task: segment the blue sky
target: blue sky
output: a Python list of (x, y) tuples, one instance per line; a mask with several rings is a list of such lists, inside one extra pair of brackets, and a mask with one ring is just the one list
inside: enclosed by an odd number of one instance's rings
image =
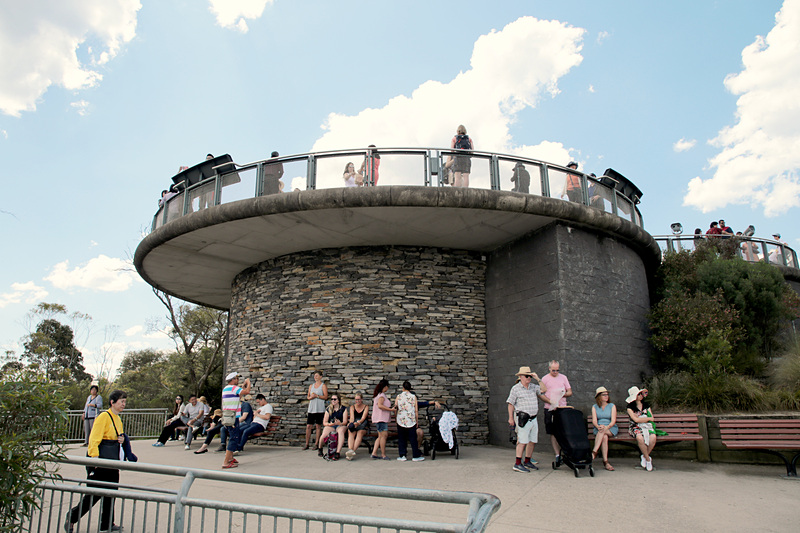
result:
[(0, 155), (3, 189), (0, 217), (5, 252), (0, 271), (0, 347), (19, 353), (25, 313), (39, 301), (56, 302), (94, 317), (91, 332), (80, 338), (88, 370), (93, 373), (103, 352), (118, 361), (127, 349), (172, 347), (151, 325), (164, 314), (160, 304), (130, 266), (130, 260), (156, 209), (157, 198), (179, 166), (197, 163), (208, 153), (230, 153), (240, 164), (265, 158), (275, 149), (283, 155), (317, 150), (366, 146), (447, 146), (458, 123), (466, 125), (477, 149), (523, 155), (562, 164), (577, 159), (582, 170), (599, 174), (610, 166), (630, 178), (644, 193), (640, 207), (650, 234), (669, 234), (669, 224), (679, 220), (689, 232), (722, 217), (737, 231), (753, 223), (759, 237), (778, 231), (793, 248), (800, 248), (797, 226), (800, 195), (800, 0), (631, 2), (547, 1), (463, 2), (383, 2), (276, 0), (0, 0)]

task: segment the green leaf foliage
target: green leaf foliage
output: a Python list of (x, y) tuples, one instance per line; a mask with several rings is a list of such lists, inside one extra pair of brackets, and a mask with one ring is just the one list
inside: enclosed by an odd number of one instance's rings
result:
[(67, 424), (65, 405), (58, 385), (49, 380), (45, 374), (29, 369), (11, 369), (5, 370), (0, 379), (0, 531), (19, 531), (25, 518), (29, 517), (37, 507), (35, 487), (43, 478), (55, 474), (51, 469), (52, 461), (63, 457), (65, 445), (63, 439), (66, 434)]
[[(658, 371), (706, 371), (714, 358), (728, 372), (750, 375), (761, 375), (767, 362), (780, 347), (780, 333), (789, 321), (798, 317), (800, 302), (797, 295), (785, 282), (779, 270), (765, 263), (749, 263), (737, 257), (738, 239), (733, 238), (718, 242), (701, 242), (693, 253), (686, 251), (666, 255), (656, 275), (655, 288), (655, 301), (648, 316), (651, 330), (650, 342), (653, 348), (653, 366)], [(711, 350), (715, 355), (702, 354), (703, 350)]]

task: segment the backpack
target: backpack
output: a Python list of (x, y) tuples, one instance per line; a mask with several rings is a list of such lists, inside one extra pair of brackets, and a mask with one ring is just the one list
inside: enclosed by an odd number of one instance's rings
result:
[(472, 148), (470, 140), (468, 135), (456, 135), (456, 142), (454, 148), (462, 150), (471, 150)]
[(325, 459), (329, 461), (336, 460), (336, 453), (338, 442), (338, 435), (336, 432), (332, 432), (326, 439), (325, 442), (328, 446), (327, 452), (324, 456)]

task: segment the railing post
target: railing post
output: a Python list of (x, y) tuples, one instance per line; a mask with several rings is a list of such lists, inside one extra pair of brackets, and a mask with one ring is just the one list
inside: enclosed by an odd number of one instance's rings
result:
[(588, 185), (588, 181), (585, 173), (580, 174), (581, 187), (582, 201), (584, 205), (589, 205)]
[(612, 194), (612, 213), (615, 215), (619, 216), (618, 213), (617, 192), (616, 188), (612, 188), (611, 190)]
[(214, 192), (213, 205), (221, 205), (221, 197), (222, 183), (223, 179), (221, 174), (217, 173), (215, 176), (215, 180), (214, 185), (215, 189)]
[(763, 261), (769, 264), (770, 263), (769, 258), (769, 256), (766, 242), (762, 241), (761, 243), (762, 249), (762, 253)]
[(265, 166), (263, 161), (257, 164), (255, 194), (256, 197), (263, 195), (264, 181), (264, 172)]
[(188, 188), (184, 188), (183, 193), (183, 203), (181, 216), (185, 216), (189, 211), (189, 208), (191, 204), (190, 197), (188, 193)]
[(373, 154), (372, 149), (368, 148), (367, 152), (365, 156), (366, 163), (365, 170), (366, 185), (370, 186), (374, 186), (373, 171)]
[(316, 162), (314, 154), (309, 154), (307, 164), (307, 190), (312, 190), (316, 188)]
[(541, 191), (542, 197), (550, 197), (549, 175), (548, 174), (547, 165), (543, 163), (540, 167)]
[(180, 489), (176, 495), (175, 512), (173, 526), (173, 533), (183, 533), (185, 529), (184, 505), (182, 500), (189, 495), (188, 493), (194, 480), (194, 474), (191, 472), (187, 472)]
[(499, 167), (499, 160), (497, 154), (492, 154), (490, 162), (490, 186), (492, 190), (501, 190), (500, 182)]

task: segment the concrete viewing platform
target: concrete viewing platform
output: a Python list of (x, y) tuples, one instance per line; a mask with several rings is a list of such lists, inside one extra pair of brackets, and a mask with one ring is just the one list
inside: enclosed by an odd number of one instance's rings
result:
[[(578, 480), (566, 466), (552, 470), (550, 453), (533, 453), (541, 470), (525, 474), (512, 472), (513, 450), (492, 446), (461, 447), (459, 460), (447, 454), (420, 463), (370, 460), (363, 447), (354, 461), (326, 462), (310, 450), (304, 452), (298, 447), (249, 446), (239, 458), (240, 467), (230, 472), (340, 482), (490, 493), (501, 499), (501, 506), (489, 523), (489, 533), (599, 531), (621, 531), (638, 527), (653, 531), (748, 531), (780, 532), (797, 530), (797, 503), (800, 496), (800, 483), (782, 478), (782, 466), (704, 463), (654, 458), (655, 471), (649, 472), (637, 467), (638, 459), (626, 457), (610, 457), (616, 471), (605, 471), (598, 460), (595, 478), (584, 471)], [(399, 500), (390, 500), (241, 485), (198, 479), (191, 488), (190, 497), (308, 510), (448, 521), (436, 504)], [(184, 450), (183, 442), (171, 442), (160, 448), (151, 447), (152, 440), (133, 441), (133, 448), (142, 462), (220, 471), (223, 454), (210, 451), (200, 456)], [(122, 471), (121, 483), (143, 485), (158, 489), (178, 489), (184, 478)], [(61, 475), (85, 478), (84, 467), (63, 465)], [(72, 447), (66, 455), (83, 456), (86, 448)], [(452, 516), (454, 522), (462, 521), (466, 513), (462, 509)], [(394, 459), (397, 450), (391, 447), (388, 454)]]

